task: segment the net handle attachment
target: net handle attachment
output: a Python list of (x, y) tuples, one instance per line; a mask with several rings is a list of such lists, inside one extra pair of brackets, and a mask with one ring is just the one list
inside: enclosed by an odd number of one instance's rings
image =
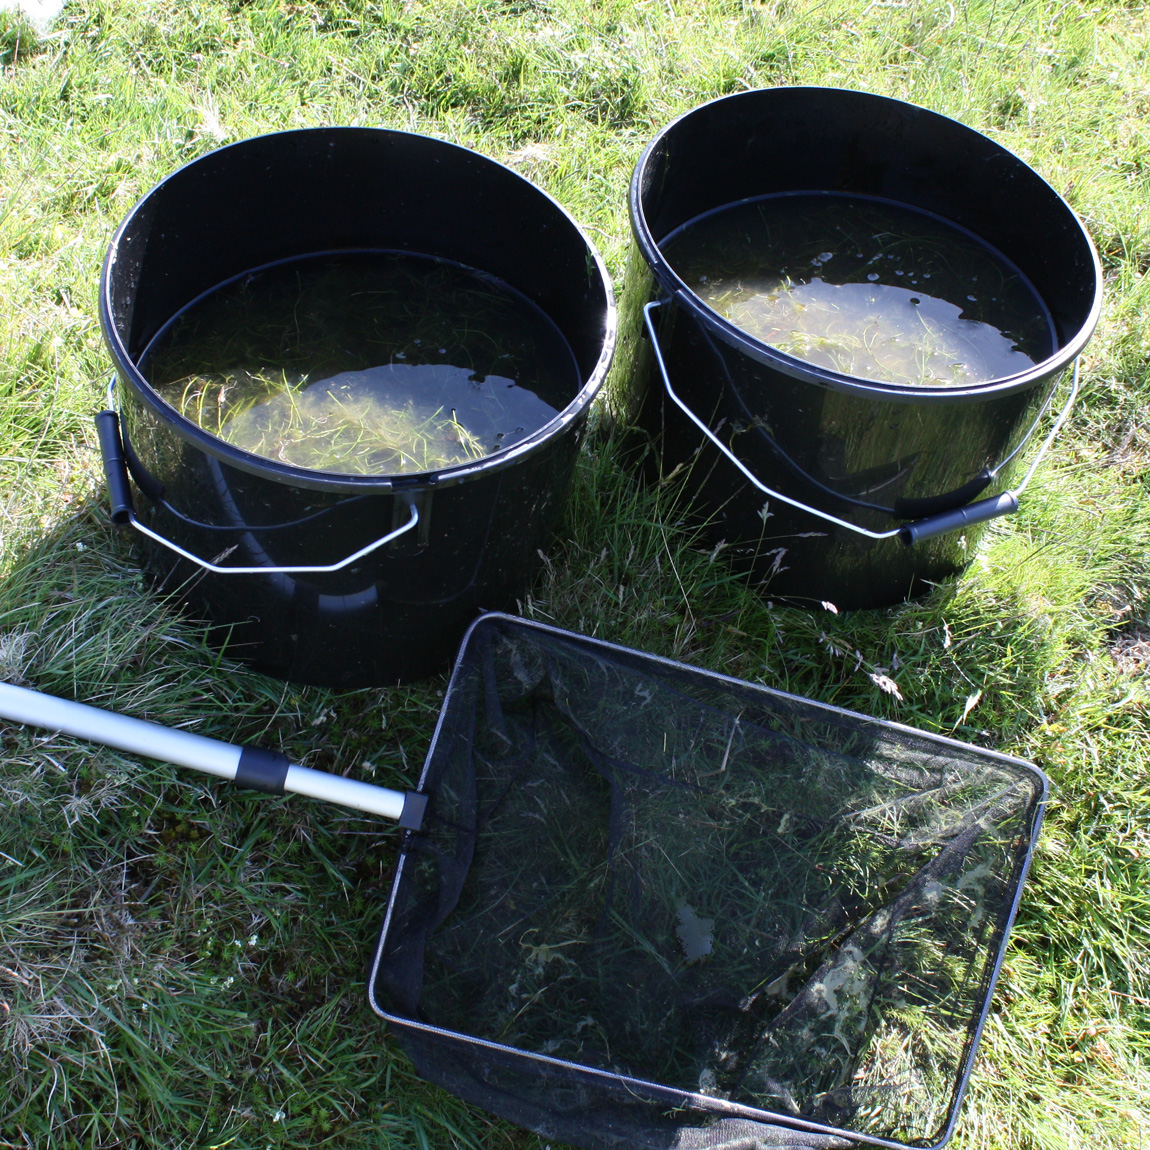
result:
[[(1022, 480), (1015, 488), (958, 508), (921, 518), (892, 529), (876, 532), (843, 519), (786, 495), (766, 485), (751, 471), (674, 390), (660, 345), (652, 313), (669, 299), (649, 301), (643, 308), (644, 323), (667, 395), (698, 429), (755, 488), (765, 495), (844, 529), (873, 540), (898, 538), (907, 546), (978, 523), (1009, 514), (1018, 509), (1020, 497), (1072, 410), (1080, 385), (1080, 363), (1075, 359), (1069, 394), (1049, 433), (1043, 441)], [(983, 473), (991, 480), (1012, 461), (1033, 436), (1039, 423), (1051, 406), (1054, 394), (1053, 388), (1031, 426), (1016, 448), (995, 467)]]
[(240, 786), (270, 794), (300, 794), (397, 821), (401, 827), (417, 831), (421, 826), (428, 796), (412, 792), (406, 793), (290, 763), (283, 754), (255, 746), (240, 746), (5, 683), (0, 683), (0, 718), (69, 735), (228, 780)]
[(104, 473), (108, 489), (111, 521), (118, 526), (130, 526), (143, 535), (203, 569), (217, 575), (268, 575), (325, 574), (342, 570), (415, 528), (421, 518), (415, 499), (406, 493), (396, 493), (397, 502), (406, 504), (409, 512), (408, 521), (339, 561), (328, 565), (290, 566), (223, 566), (197, 556), (141, 522), (135, 514), (118, 414), (109, 408), (97, 414), (95, 420)]

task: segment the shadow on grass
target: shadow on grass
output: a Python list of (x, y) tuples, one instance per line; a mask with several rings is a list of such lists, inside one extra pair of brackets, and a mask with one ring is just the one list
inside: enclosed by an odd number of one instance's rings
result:
[[(487, 1122), (418, 1080), (385, 1038), (365, 1002), (364, 968), (395, 859), (396, 833), (372, 818), (311, 802), (256, 795), (68, 737), (0, 723), (0, 980), (6, 1053), (12, 1067), (0, 1127), (7, 1146), (312, 1146), (338, 1131), (352, 1143), (414, 1145), (418, 1123), (442, 1146), (451, 1141), (447, 1127), (481, 1130)], [(361, 691), (341, 695), (277, 683), (229, 662), (201, 643), (202, 631), (148, 591), (123, 539), (115, 536), (96, 507), (88, 505), (14, 556), (0, 581), (0, 661), (4, 677), (27, 686), (232, 741), (258, 740), (283, 749), (295, 760), (375, 777), (387, 785), (411, 786), (436, 708), (435, 685), (418, 692)]]

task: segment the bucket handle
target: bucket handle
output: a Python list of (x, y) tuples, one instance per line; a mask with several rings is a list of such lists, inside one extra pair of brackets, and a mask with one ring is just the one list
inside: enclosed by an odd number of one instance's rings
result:
[(410, 514), (407, 522), (336, 563), (319, 566), (222, 566), (195, 555), (142, 523), (135, 515), (118, 416), (114, 410), (104, 410), (95, 417), (98, 438), (109, 495), (111, 520), (118, 526), (130, 525), (143, 535), (203, 569), (215, 574), (230, 575), (326, 574), (342, 570), (414, 528), (419, 521), (419, 512), (414, 500), (397, 494), (397, 498), (407, 502)]
[[(658, 367), (668, 396), (714, 446), (763, 494), (874, 541), (898, 537), (907, 546), (921, 541), (1014, 512), (1018, 509), (1020, 497), (1069, 415), (1079, 391), (1080, 377), (1079, 360), (1075, 360), (1069, 396), (1022, 480), (1015, 488), (952, 510), (924, 517), (891, 530), (874, 532), (787, 496), (765, 485), (753, 474), (676, 393), (671, 382), (652, 317), (652, 311), (669, 301), (665, 299), (649, 301), (643, 308), (644, 320)], [(995, 467), (983, 473), (993, 480), (1030, 439), (1053, 399), (1053, 389), (1031, 427), (1013, 452)]]

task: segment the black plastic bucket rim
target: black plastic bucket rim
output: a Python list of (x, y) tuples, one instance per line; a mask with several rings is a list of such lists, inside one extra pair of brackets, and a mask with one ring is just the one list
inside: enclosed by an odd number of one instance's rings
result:
[[(649, 142), (636, 165), (629, 188), (629, 211), (634, 237), (662, 292), (688, 311), (695, 320), (738, 352), (792, 377), (834, 390), (857, 394), (870, 399), (928, 404), (983, 400), (990, 394), (1005, 394), (1030, 388), (1055, 372), (1059, 372), (1077, 358), (1093, 334), (1102, 310), (1102, 269), (1097, 253), (1084, 225), (1065, 199), (1044, 179), (1008, 149), (957, 120), (909, 102), (853, 89), (795, 85), (737, 93), (700, 104), (671, 121)], [(1076, 333), (1042, 362), (1021, 373), (965, 387), (927, 387), (867, 381), (813, 365), (755, 339), (707, 305), (679, 276), (658, 247), (663, 238), (653, 236), (643, 206), (643, 185), (649, 161), (680, 126), (693, 117), (719, 106), (761, 96), (771, 91), (864, 98), (890, 106), (902, 106), (946, 124), (952, 130), (978, 137), (988, 149), (997, 149), (1023, 166), (1062, 206), (1079, 229), (1093, 263), (1095, 290), (1089, 315)], [(794, 189), (794, 193), (825, 193), (827, 189)]]
[[(509, 467), (534, 454), (589, 408), (601, 389), (612, 361), (617, 335), (617, 313), (612, 285), (604, 261), (582, 227), (555, 198), (509, 166), (457, 144), (431, 136), (386, 128), (316, 127), (261, 134), (218, 148), (181, 166), (151, 188), (134, 206), (113, 235), (102, 267), (98, 299), (100, 326), (118, 376), (151, 411), (190, 445), (239, 470), (305, 489), (337, 493), (370, 494), (430, 487), (448, 487)], [(207, 432), (163, 400), (141, 373), (112, 318), (110, 291), (112, 273), (122, 238), (153, 198), (162, 194), (164, 188), (207, 157), (246, 147), (258, 140), (343, 132), (372, 132), (395, 137), (416, 137), (505, 171), (550, 204), (585, 244), (589, 261), (602, 284), (606, 302), (603, 337), (598, 360), (577, 393), (555, 417), (511, 447), (476, 459), (434, 471), (362, 476), (310, 470), (242, 450)], [(293, 256), (289, 260), (334, 253), (310, 251)]]

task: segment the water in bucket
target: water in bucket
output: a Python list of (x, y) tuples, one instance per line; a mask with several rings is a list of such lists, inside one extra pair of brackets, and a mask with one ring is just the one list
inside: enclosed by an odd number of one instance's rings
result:
[(796, 193), (742, 201), (700, 216), (676, 229), (659, 246), (678, 275), (709, 306), (755, 338), (804, 361), (852, 377), (890, 384), (930, 387), (964, 387), (1021, 373), (1050, 356), (1055, 348), (1051, 319), (1041, 299), (1020, 271), (975, 236), (931, 214), (886, 201), (833, 194)]
[(239, 448), (267, 458), (318, 471), (365, 475), (431, 471), (481, 458), (519, 442), (549, 422), (580, 389), (574, 355), (554, 324), (531, 302), (494, 277), (450, 262), (402, 252), (359, 252), (312, 256), (266, 267), (232, 281), (193, 302), (157, 335), (141, 362), (146, 376), (162, 397), (199, 426)]

